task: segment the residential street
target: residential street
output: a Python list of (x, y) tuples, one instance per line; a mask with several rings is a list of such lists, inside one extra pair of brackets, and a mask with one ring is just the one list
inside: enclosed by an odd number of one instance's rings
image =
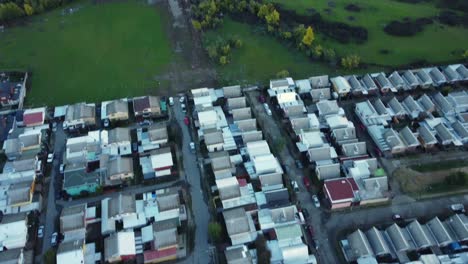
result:
[(210, 246), (208, 243), (208, 224), (210, 217), (205, 197), (202, 191), (201, 177), (196, 154), (190, 152), (189, 144), (192, 140), (190, 132), (187, 125), (184, 124), (184, 119), (185, 115), (181, 110), (180, 104), (178, 98), (174, 98), (175, 104), (172, 108), (174, 112), (174, 116), (182, 130), (183, 140), (182, 148), (184, 171), (186, 179), (190, 187), (190, 192), (192, 203), (192, 211), (194, 216), (194, 220), (196, 224), (194, 247), (193, 253), (180, 263), (206, 264), (212, 262)]

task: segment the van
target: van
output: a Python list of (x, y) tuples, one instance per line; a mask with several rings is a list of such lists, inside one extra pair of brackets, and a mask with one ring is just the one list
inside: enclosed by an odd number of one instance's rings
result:
[(291, 181), (291, 185), (294, 191), (295, 192), (299, 192), (299, 189), (297, 181)]

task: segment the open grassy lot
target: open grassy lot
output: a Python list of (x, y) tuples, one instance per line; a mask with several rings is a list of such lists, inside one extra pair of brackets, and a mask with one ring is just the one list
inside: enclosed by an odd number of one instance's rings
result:
[(242, 23), (237, 22), (225, 17), (223, 24), (218, 29), (207, 31), (204, 37), (210, 39), (214, 39), (220, 36), (224, 38), (235, 35), (239, 37), (243, 42), (243, 47), (233, 50), (231, 63), (224, 66), (218, 66), (218, 72), (222, 81), (231, 83), (246, 82), (250, 83), (261, 82), (265, 82), (274, 77), (276, 73), (282, 70), (288, 70), (292, 76), (297, 79), (309, 77), (315, 75), (335, 72), (335, 69), (328, 66), (328, 64), (311, 62), (304, 54), (298, 52), (294, 49), (289, 49), (273, 37), (261, 31), (258, 28)]
[(27, 96), (27, 105), (55, 105), (71, 103), (79, 101), (97, 101), (147, 93), (158, 86), (151, 77), (162, 72), (173, 57), (169, 40), (165, 31), (166, 13), (156, 7), (133, 2), (122, 2), (99, 4), (84, 1), (70, 5), (77, 10), (70, 14), (62, 14), (63, 8), (41, 15), (33, 17), (25, 25), (6, 29), (5, 33), (0, 33), (0, 68), (22, 68), (32, 71), (32, 89)]
[[(402, 20), (407, 17), (411, 19), (436, 16), (440, 11), (432, 2), (425, 2), (414, 4), (401, 2), (393, 0), (381, 0), (377, 1), (357, 0), (353, 1), (343, 0), (319, 0), (315, 1), (305, 0), (269, 0), (301, 14), (310, 14), (318, 11), (326, 20), (342, 22), (352, 25), (365, 27), (368, 31), (370, 39), (364, 44), (351, 44), (343, 45), (331, 39), (324, 39), (320, 35), (317, 39), (329, 47), (334, 47), (339, 55), (354, 53), (360, 55), (364, 62), (388, 66), (397, 66), (417, 61), (423, 59), (435, 63), (461, 59), (461, 53), (468, 45), (468, 29), (460, 27), (450, 27), (445, 25), (435, 24), (426, 27), (423, 32), (411, 37), (397, 37), (386, 34), (383, 30), (384, 26), (393, 20)], [(358, 12), (354, 12), (344, 9), (348, 4), (354, 4), (362, 9)], [(382, 50), (388, 50), (389, 54), (384, 54)]]

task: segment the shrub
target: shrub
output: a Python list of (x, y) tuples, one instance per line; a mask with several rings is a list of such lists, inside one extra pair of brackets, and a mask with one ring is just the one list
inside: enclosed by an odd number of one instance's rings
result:
[(341, 59), (341, 63), (342, 67), (348, 70), (358, 68), (360, 64), (360, 57), (357, 55), (352, 54), (354, 55), (349, 55)]
[(283, 78), (289, 77), (290, 75), (288, 70), (283, 70), (276, 73), (276, 78), (280, 79)]
[(426, 18), (422, 18), (412, 21), (402, 21), (404, 22), (397, 21), (393, 21), (389, 23), (389, 24), (385, 26), (384, 31), (388, 34), (396, 36), (412, 36), (420, 32), (424, 29), (424, 26), (432, 23), (434, 22), (430, 19)]

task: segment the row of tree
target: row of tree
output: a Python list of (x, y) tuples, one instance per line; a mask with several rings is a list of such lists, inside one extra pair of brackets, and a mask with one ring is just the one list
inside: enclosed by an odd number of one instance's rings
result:
[(25, 16), (30, 16), (34, 14), (41, 13), (47, 10), (49, 10), (59, 6), (67, 2), (67, 0), (18, 0), (14, 1), (5, 2), (0, 4), (0, 21), (3, 23), (7, 23), (15, 19)]

